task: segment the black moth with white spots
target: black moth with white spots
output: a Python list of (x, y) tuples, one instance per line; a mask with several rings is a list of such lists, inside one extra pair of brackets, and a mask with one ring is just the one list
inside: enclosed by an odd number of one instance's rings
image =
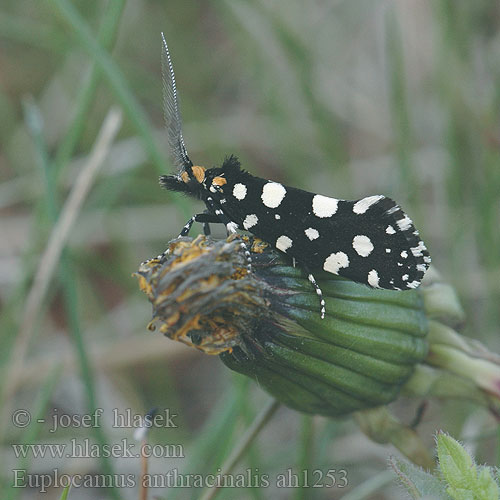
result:
[(371, 196), (355, 201), (347, 201), (312, 193), (254, 176), (241, 169), (239, 161), (233, 155), (226, 159), (220, 168), (206, 169), (191, 162), (184, 144), (174, 73), (167, 45), (162, 33), (165, 114), (171, 151), (180, 172), (176, 175), (162, 176), (159, 183), (167, 189), (186, 193), (203, 201), (206, 206), (205, 213), (193, 216), (180, 233), (186, 235), (194, 222), (203, 222), (207, 233), (209, 223), (225, 223), (228, 233), (234, 233), (237, 229), (246, 230), (293, 258), (309, 272), (309, 277), (321, 299), (322, 318), (325, 311), (321, 292), (310, 271), (321, 269), (373, 287), (397, 290), (413, 289), (418, 287), (431, 261), (429, 254), (411, 220), (394, 201), (381, 195)]
[[(186, 183), (175, 176), (163, 176), (160, 182), (167, 188), (192, 194), (209, 204), (208, 214), (214, 214), (218, 221), (225, 222), (225, 216), (235, 229), (246, 230), (277, 248), (311, 270), (320, 269), (349, 278), (373, 287), (399, 290), (417, 288), (430, 262), (427, 250), (409, 218), (395, 202), (383, 196), (370, 196), (357, 201), (347, 201), (312, 193), (254, 176), (241, 169), (237, 159), (233, 155), (223, 162), (222, 167), (203, 170), (199, 167), (201, 182), (193, 180)], [(208, 221), (207, 214), (201, 214), (194, 219), (201, 222)]]

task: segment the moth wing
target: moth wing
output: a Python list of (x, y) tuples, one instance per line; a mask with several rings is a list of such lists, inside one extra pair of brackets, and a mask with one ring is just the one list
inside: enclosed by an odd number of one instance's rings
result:
[[(312, 205), (319, 198), (323, 203), (317, 203), (324, 211), (318, 210), (319, 218), (313, 209), (301, 217), (293, 209), (288, 221), (293, 245), (285, 252), (312, 268), (319, 268), (377, 288), (396, 289), (406, 290), (418, 287), (430, 263), (430, 256), (413, 223), (403, 210), (391, 199), (381, 195), (368, 197), (355, 201), (340, 200), (313, 195)], [(335, 212), (329, 216), (328, 210)], [(295, 223), (291, 223), (295, 215)]]

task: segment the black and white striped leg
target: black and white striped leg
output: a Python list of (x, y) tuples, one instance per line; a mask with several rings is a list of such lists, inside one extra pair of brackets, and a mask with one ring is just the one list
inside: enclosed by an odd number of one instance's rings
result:
[[(218, 221), (225, 225), (228, 236), (230, 235), (237, 234), (238, 225), (234, 222), (230, 220), (228, 216), (219, 208), (215, 204), (212, 198), (210, 196), (206, 198), (206, 203), (210, 210), (218, 217)], [(240, 241), (241, 247), (244, 252), (247, 263), (247, 269), (250, 273), (252, 264), (251, 254), (245, 242), (242, 240)]]
[(245, 257), (247, 264), (247, 271), (250, 273), (252, 270), (252, 261), (251, 254), (248, 247), (245, 242), (242, 239), (240, 243), (241, 247), (244, 252)]
[(170, 252), (170, 249), (168, 248), (161, 254), (160, 254), (156, 257), (142, 262), (141, 265), (144, 265), (149, 263), (149, 262), (157, 260), (161, 262), (159, 263), (163, 263), (166, 259), (168, 256)]
[(322, 290), (321, 289), (317, 283), (313, 275), (313, 273), (312, 275), (306, 267), (305, 269), (308, 274), (308, 279), (311, 283), (315, 289), (317, 295), (318, 295), (320, 302), (320, 311), (321, 319), (324, 319), (326, 311), (325, 302), (323, 296)]
[(208, 213), (200, 213), (202, 214), (197, 214), (190, 218), (183, 228), (178, 237), (183, 237), (188, 235), (191, 228), (194, 222), (206, 224), (211, 223), (219, 223), (220, 221), (219, 217), (214, 214)]
[[(210, 235), (209, 223), (219, 223), (220, 221), (216, 215), (205, 212), (206, 213), (197, 214), (190, 218), (183, 228), (179, 236), (180, 237), (187, 236), (194, 222), (203, 223), (204, 227), (204, 231), (205, 235)], [(158, 255), (155, 259), (150, 259), (142, 263), (143, 265), (152, 260), (158, 260), (162, 263), (165, 261), (169, 254), (169, 249), (167, 248), (163, 253)]]

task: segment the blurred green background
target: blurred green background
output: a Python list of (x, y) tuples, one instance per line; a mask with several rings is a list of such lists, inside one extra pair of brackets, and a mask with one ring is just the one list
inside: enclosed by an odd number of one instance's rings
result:
[[(500, 3), (490, 0), (355, 0), (275, 1), (226, 0), (195, 2), (177, 0), (47, 1), (3, 0), (0, 9), (0, 277), (2, 390), (2, 498), (39, 498), (35, 488), (8, 490), (14, 468), (35, 472), (139, 474), (138, 459), (15, 458), (11, 443), (69, 443), (72, 438), (100, 443), (132, 439), (133, 429), (112, 428), (112, 408), (140, 415), (153, 407), (170, 408), (178, 428), (154, 429), (150, 442), (181, 444), (186, 458), (151, 459), (150, 467), (157, 474), (177, 467), (180, 473), (214, 473), (268, 398), (256, 385), (228, 371), (219, 361), (147, 331), (151, 308), (131, 274), (142, 260), (158, 254), (200, 205), (160, 190), (157, 176), (171, 171), (162, 116), (160, 32), (164, 31), (172, 56), (180, 95), (186, 144), (193, 162), (209, 167), (220, 163), (226, 154), (235, 153), (251, 173), (330, 196), (353, 199), (381, 192), (397, 200), (414, 219), (440, 272), (457, 288), (467, 314), (465, 333), (499, 352), (500, 286)], [(402, 493), (386, 472), (386, 457), (395, 450), (373, 444), (348, 420), (308, 419), (282, 407), (240, 466), (273, 475), (290, 468), (347, 469), (349, 484), (344, 490), (224, 490), (219, 498), (293, 498), (398, 499)], [(112, 107), (122, 108), (123, 123), (77, 216), (33, 324), (26, 327), (27, 300), (52, 230), (78, 174), (85, 168), (104, 119)], [(499, 465), (493, 418), (460, 402), (443, 404), (432, 401), (419, 432), (430, 445), (436, 428), (445, 429), (468, 444), (479, 460)], [(50, 430), (51, 415), (88, 413), (95, 407), (103, 408), (102, 427)], [(69, 499), (138, 498), (137, 489), (80, 489), (71, 492)], [(11, 420), (13, 410), (28, 408), (35, 422), (27, 428), (15, 427)], [(199, 498), (200, 490), (154, 490), (159, 498)], [(402, 401), (393, 405), (403, 420), (412, 421), (416, 404)], [(43, 498), (59, 498), (61, 489), (49, 491)]]

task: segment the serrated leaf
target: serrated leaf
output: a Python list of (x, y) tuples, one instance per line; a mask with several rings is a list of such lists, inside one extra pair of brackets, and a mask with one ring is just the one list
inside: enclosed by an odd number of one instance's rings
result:
[[(469, 490), (458, 488), (454, 489), (456, 488), (448, 487), (447, 491), (453, 499), (454, 500), (475, 500), (476, 496), (475, 498), (474, 494)], [(488, 499), (491, 500), (497, 500), (495, 499)]]
[(471, 457), (459, 442), (444, 433), (440, 433), (437, 437), (437, 449), (440, 467), (443, 476), (451, 488), (455, 490), (463, 489), (470, 489), (476, 481), (477, 475), (476, 467)]
[(499, 498), (499, 490), (498, 485), (495, 480), (493, 476), (489, 467), (481, 467), (478, 476), (478, 483), (480, 491), (484, 493), (483, 497), (488, 499), (492, 498), (495, 499)]
[(437, 437), (437, 446), (440, 469), (444, 480), (421, 469), (411, 464), (403, 462), (391, 457), (390, 464), (397, 475), (400, 483), (404, 486), (412, 499), (432, 498), (434, 500), (499, 500), (500, 489), (498, 482), (500, 475), (500, 469), (483, 466), (477, 466), (474, 460), (460, 443), (444, 433), (440, 433)]
[(397, 475), (400, 483), (403, 485), (412, 499), (431, 498), (434, 500), (450, 500), (451, 498), (446, 492), (446, 484), (438, 478), (418, 467), (412, 464), (391, 457), (390, 464)]
[(439, 434), (437, 438), (437, 446), (440, 468), (444, 478), (448, 483), (447, 493), (455, 500), (498, 500), (499, 496), (499, 487), (489, 467), (478, 467), (475, 463), (473, 459), (459, 442), (445, 434)]

